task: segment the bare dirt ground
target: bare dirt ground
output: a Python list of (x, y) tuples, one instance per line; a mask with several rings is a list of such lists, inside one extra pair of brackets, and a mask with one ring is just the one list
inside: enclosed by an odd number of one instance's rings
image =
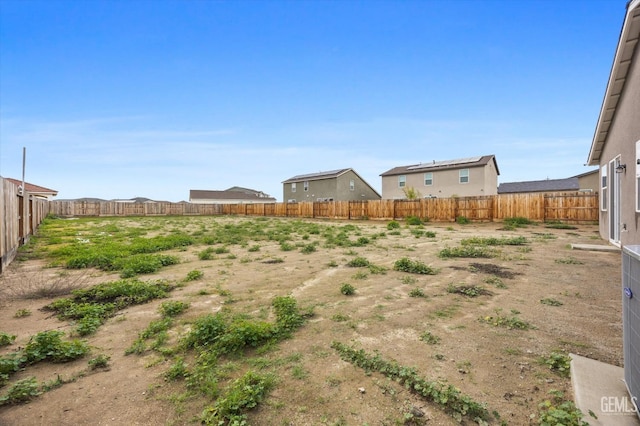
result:
[[(257, 315), (274, 296), (294, 295), (300, 306), (313, 308), (314, 316), (291, 337), (261, 357), (286, 360), (278, 369), (279, 383), (259, 407), (248, 414), (250, 425), (399, 425), (413, 408), (426, 415), (415, 420), (431, 425), (459, 424), (437, 406), (376, 373), (370, 374), (340, 359), (330, 343), (337, 341), (380, 354), (403, 365), (415, 367), (422, 377), (446, 380), (499, 415), (502, 422), (515, 425), (537, 424), (538, 406), (553, 388), (572, 398), (570, 380), (555, 373), (539, 360), (553, 352), (574, 353), (615, 365), (622, 365), (622, 339), (619, 253), (570, 250), (570, 243), (605, 244), (597, 235), (597, 225), (581, 225), (575, 230), (548, 229), (541, 224), (505, 231), (500, 223), (460, 225), (429, 223), (424, 228), (436, 232), (436, 238), (415, 238), (403, 224), (401, 235), (389, 235), (363, 247), (319, 249), (315, 253), (283, 252), (277, 243), (260, 242), (260, 251), (248, 251), (246, 247), (230, 246), (235, 258), (197, 259), (202, 246), (175, 252), (183, 262), (141, 279), (164, 278), (178, 281), (194, 268), (204, 272), (203, 278), (171, 292), (170, 299), (190, 302), (190, 308), (180, 319), (182, 324), (227, 306), (236, 311)], [(94, 353), (110, 356), (109, 369), (86, 373), (87, 358), (64, 364), (38, 363), (11, 377), (11, 382), (34, 375), (40, 382), (76, 377), (73, 381), (46, 392), (26, 404), (0, 407), (0, 425), (167, 425), (198, 424), (197, 417), (212, 401), (186, 394), (183, 382), (166, 382), (162, 376), (171, 363), (153, 350), (143, 355), (125, 355), (125, 351), (158, 314), (159, 300), (123, 310), (87, 339)], [(60, 268), (44, 268), (46, 260), (14, 261), (0, 280), (0, 331), (19, 336), (14, 344), (0, 349), (2, 355), (25, 345), (32, 334), (53, 329), (72, 333), (73, 326), (40, 309), (52, 300), (16, 298), (16, 286), (40, 280), (44, 274), (53, 274)], [(441, 259), (437, 254), (442, 248), (457, 246), (463, 238), (525, 236), (529, 244), (523, 246), (499, 246), (500, 256), (489, 259)], [(437, 275), (417, 275), (392, 270), (394, 262), (403, 257), (419, 260), (440, 270)], [(499, 315), (516, 315), (536, 328), (525, 330), (496, 327), (478, 319)], [(372, 274), (345, 264), (357, 255), (388, 269), (385, 274)], [(447, 292), (449, 285), (479, 285), (489, 293), (472, 297)], [(364, 235), (387, 232), (386, 222), (354, 222)], [(118, 279), (118, 275), (92, 271), (81, 278), (86, 285)], [(427, 330), (441, 339), (438, 344), (429, 344), (420, 338)], [(341, 295), (340, 286), (348, 282), (357, 289), (353, 296)], [(547, 298), (563, 303), (558, 307), (539, 302)], [(410, 297), (410, 291), (420, 288), (426, 297)], [(19, 310), (29, 310), (32, 315), (15, 318)], [(264, 262), (274, 258), (283, 259), (282, 263)]]

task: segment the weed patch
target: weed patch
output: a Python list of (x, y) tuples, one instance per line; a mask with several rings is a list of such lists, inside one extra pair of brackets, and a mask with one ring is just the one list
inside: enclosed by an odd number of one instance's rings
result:
[(75, 320), (77, 324), (76, 331), (81, 335), (93, 334), (105, 320), (114, 315), (117, 311), (132, 305), (142, 304), (154, 299), (165, 297), (173, 287), (164, 281), (144, 282), (134, 279), (125, 279), (117, 281), (100, 284), (87, 289), (73, 291), (73, 297), (59, 299), (45, 306), (44, 309), (56, 312), (59, 320)]
[(435, 335), (428, 331), (425, 331), (425, 332), (421, 334), (420, 339), (428, 344), (433, 345), (440, 343), (441, 339), (441, 338)]
[(519, 318), (516, 313), (512, 312), (511, 316), (506, 316), (501, 313), (501, 309), (496, 309), (496, 314), (492, 316), (487, 316), (480, 318), (480, 321), (494, 326), (500, 327), (504, 327), (508, 329), (514, 329), (527, 330), (533, 328), (531, 324)]
[(456, 247), (448, 247), (441, 250), (438, 254), (439, 257), (444, 259), (451, 258), (492, 258), (498, 255), (497, 251), (484, 246), (479, 246), (464, 245)]
[(451, 283), (447, 288), (447, 293), (460, 294), (469, 297), (476, 297), (482, 295), (492, 295), (492, 293), (482, 287), (477, 286), (473, 285), (460, 285), (456, 286)]
[(418, 287), (414, 288), (409, 292), (409, 297), (414, 297), (425, 298), (426, 296), (423, 289)]
[(17, 336), (9, 334), (4, 332), (0, 332), (0, 347), (9, 345), (13, 343)]
[(552, 306), (562, 306), (563, 304), (564, 303), (560, 301), (552, 298), (544, 298), (540, 300), (540, 303), (545, 305)]
[(454, 386), (442, 381), (433, 381), (420, 377), (415, 368), (402, 366), (396, 362), (383, 359), (379, 354), (369, 355), (363, 350), (357, 350), (335, 341), (330, 346), (336, 350), (343, 360), (361, 368), (367, 373), (378, 372), (389, 378), (397, 381), (412, 393), (423, 397), (437, 404), (459, 422), (466, 418), (476, 421), (487, 421), (491, 417), (485, 405), (475, 401), (470, 397), (464, 394)]
[(351, 295), (355, 294), (355, 287), (352, 285), (348, 283), (344, 283), (340, 288), (340, 290), (341, 294), (346, 295)]
[(397, 271), (406, 272), (415, 274), (419, 274), (434, 275), (438, 273), (438, 270), (429, 266), (422, 262), (417, 260), (412, 260), (408, 258), (401, 258), (394, 263), (393, 269)]
[[(538, 419), (538, 424), (545, 426), (589, 426), (589, 423), (583, 420), (583, 413), (575, 405), (572, 401), (566, 400), (563, 393), (557, 390), (553, 390), (549, 392), (552, 398), (539, 404)], [(589, 414), (593, 417), (596, 416), (590, 412)]]
[(543, 356), (541, 359), (541, 362), (549, 367), (549, 369), (563, 377), (569, 377), (570, 371), (570, 364), (571, 358), (563, 353), (553, 352), (547, 356)]
[(514, 245), (524, 245), (528, 243), (527, 239), (521, 235), (516, 237), (505, 237), (501, 238), (491, 237), (477, 237), (467, 238), (460, 241), (462, 245), (489, 246)]

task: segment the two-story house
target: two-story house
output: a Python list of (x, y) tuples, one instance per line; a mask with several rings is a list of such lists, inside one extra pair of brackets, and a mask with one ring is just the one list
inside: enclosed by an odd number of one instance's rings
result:
[(380, 194), (373, 188), (351, 168), (342, 169), (295, 176), (282, 182), (283, 186), (283, 202), (328, 201), (354, 201), (377, 200), (381, 199)]
[(494, 154), (475, 157), (442, 161), (436, 161), (405, 166), (396, 167), (381, 174), (382, 180), (382, 199), (406, 199), (409, 192), (420, 198), (440, 198), (493, 195), (497, 195), (497, 178), (500, 173)]

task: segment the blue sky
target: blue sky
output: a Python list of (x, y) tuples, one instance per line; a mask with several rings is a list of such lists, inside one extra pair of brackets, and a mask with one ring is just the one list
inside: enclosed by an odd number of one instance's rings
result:
[(22, 177), (22, 148), (27, 150), (26, 181), (58, 190), (58, 198), (98, 197), (108, 199), (140, 196), (169, 201), (187, 200), (191, 189), (223, 190), (236, 185), (264, 191), (282, 201), (282, 181), (296, 175), (352, 167), (380, 193), (381, 173), (396, 166), (491, 154), (496, 155), (501, 182), (564, 178), (587, 172), (586, 162), (623, 20), (626, 0), (508, 0), (334, 1), (73, 0), (0, 0), (0, 174), (4, 177)]

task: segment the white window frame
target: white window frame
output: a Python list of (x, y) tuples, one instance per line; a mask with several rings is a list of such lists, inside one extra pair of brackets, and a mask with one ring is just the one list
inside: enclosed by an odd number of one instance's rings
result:
[(303, 183), (304, 191), (307, 192), (308, 192), (309, 188), (309, 181), (304, 181)]
[(607, 211), (608, 197), (608, 180), (607, 173), (608, 165), (606, 164), (601, 167), (600, 180), (600, 191), (601, 205), (600, 207), (601, 211)]
[(354, 179), (350, 179), (350, 191), (355, 191), (355, 181)]
[(406, 187), (406, 175), (399, 175), (398, 178), (398, 186), (399, 188), (403, 188)]
[(470, 175), (469, 170), (468, 168), (464, 169), (460, 169), (459, 172), (459, 183), (461, 184), (465, 184), (469, 183), (470, 179)]
[(635, 211), (640, 213), (640, 140), (636, 142), (636, 169), (635, 167), (636, 172), (635, 176), (636, 186), (636, 207)]
[(432, 186), (433, 184), (433, 174), (432, 172), (428, 172), (424, 174), (424, 185), (427, 186)]
[(292, 182), (294, 183), (291, 183), (291, 192), (294, 193), (295, 193), (297, 189), (296, 184), (296, 182)]

